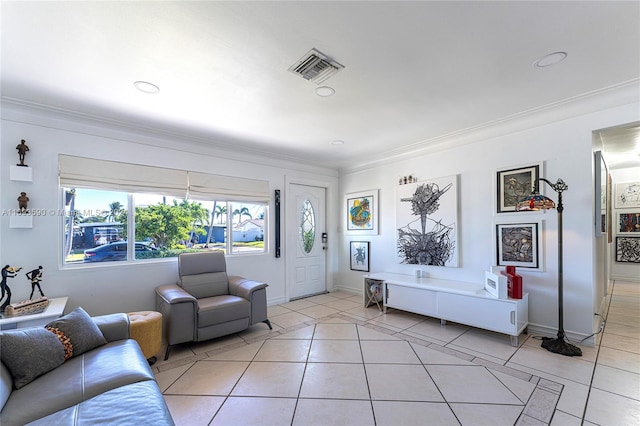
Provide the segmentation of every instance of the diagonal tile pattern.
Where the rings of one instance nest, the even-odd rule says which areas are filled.
[[[269,315],[274,331],[258,326],[233,336],[176,348],[168,362],[157,362],[154,370],[176,423],[180,425],[409,425],[546,424],[557,425],[586,424],[635,424],[640,422],[640,283],[615,283],[605,331],[595,348],[583,347],[584,356],[580,358],[563,357],[540,348],[539,340],[523,335],[518,349],[511,346],[509,337],[452,323],[443,326],[435,319],[393,310],[384,315],[376,307],[362,308],[362,297],[342,292],[330,293],[269,307]]]

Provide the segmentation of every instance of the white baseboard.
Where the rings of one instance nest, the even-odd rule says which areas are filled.
[[[636,277],[623,276],[617,275],[612,275],[611,278],[611,280],[623,281],[630,282],[636,282],[640,283],[640,278]]]
[[[529,323],[528,328],[528,334],[531,336],[538,335],[536,336],[553,337],[557,337],[557,329],[542,325]],[[582,333],[578,333],[570,331],[565,330],[565,334],[568,340],[574,344],[579,343],[579,345],[584,346],[595,347],[595,336],[592,336],[582,342],[580,342],[588,336]]]
[[[363,290],[362,288],[358,289],[355,289],[351,287],[347,287],[338,285],[334,285],[332,291],[331,289],[332,292],[339,291],[349,293],[355,295],[361,295],[363,294]]]
[[[278,298],[270,299],[267,301],[267,306],[272,306],[281,304],[286,303],[286,301],[283,296],[282,298]]]

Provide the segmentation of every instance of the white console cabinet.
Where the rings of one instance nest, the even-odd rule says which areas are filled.
[[[369,288],[372,283],[379,282],[383,289],[383,312],[389,307],[433,317],[439,318],[444,325],[447,320],[510,335],[512,345],[518,346],[518,337],[528,327],[528,294],[524,294],[522,299],[499,299],[484,290],[484,284],[464,282],[431,278],[420,278],[409,275],[390,273],[375,273],[364,276],[364,288]]]

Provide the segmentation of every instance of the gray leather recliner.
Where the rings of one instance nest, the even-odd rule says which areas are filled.
[[[203,341],[242,331],[257,323],[263,322],[273,329],[267,317],[266,290],[267,284],[246,279],[239,276],[227,276],[225,256],[223,251],[202,252],[180,254],[178,260],[179,282],[175,285],[164,285],[156,288],[156,309],[163,314],[163,326],[167,343],[167,347],[164,359],[167,360],[172,346],[179,343]]]

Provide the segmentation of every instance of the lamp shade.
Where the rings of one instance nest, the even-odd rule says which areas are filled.
[[[534,193],[529,196],[524,197],[517,202],[515,206],[516,211],[534,211],[554,209],[556,206],[554,201],[547,197],[538,193]]]

